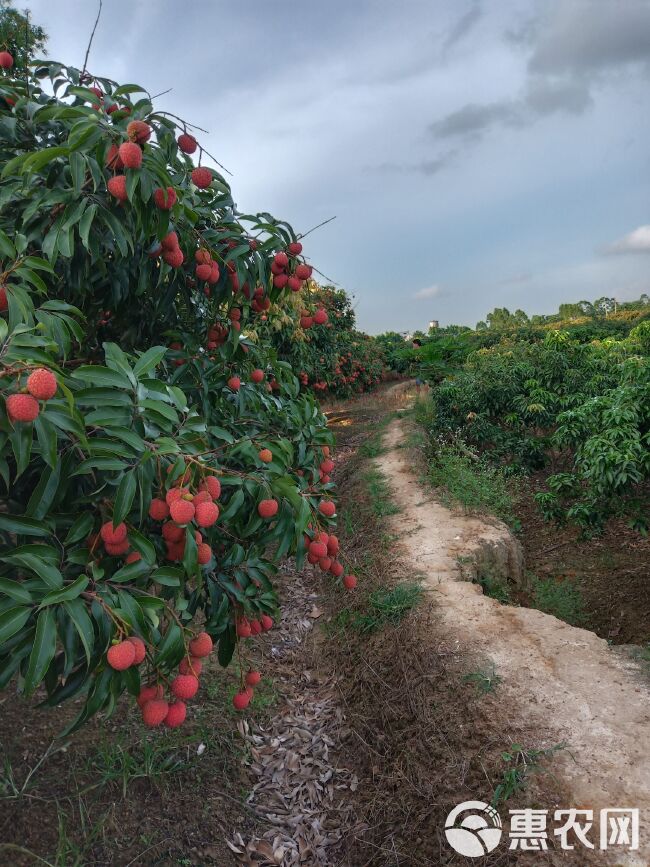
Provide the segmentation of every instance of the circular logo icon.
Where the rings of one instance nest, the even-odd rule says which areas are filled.
[[[480,801],[468,801],[458,805],[448,814],[445,825],[445,832],[448,842],[454,850],[463,855],[470,858],[481,857],[493,851],[499,844],[502,834],[502,824],[499,814],[492,806]]]

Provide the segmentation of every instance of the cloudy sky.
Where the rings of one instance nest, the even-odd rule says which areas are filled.
[[[93,73],[146,86],[152,94],[173,88],[156,103],[210,130],[206,147],[233,173],[232,184],[238,206],[245,211],[269,210],[303,231],[334,215],[338,218],[306,239],[305,252],[326,276],[355,294],[359,326],[370,332],[426,328],[429,319],[472,325],[497,305],[539,313],[555,311],[561,302],[611,295],[625,301],[650,289],[650,0],[249,0],[245,3],[216,0],[107,0],[88,66]],[[88,0],[24,0],[50,36],[49,56],[80,66],[97,8]]]

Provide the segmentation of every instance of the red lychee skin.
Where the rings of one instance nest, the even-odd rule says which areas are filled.
[[[32,395],[20,394],[13,394],[6,398],[6,408],[9,419],[13,422],[32,422],[38,415],[40,410],[38,402]]]
[[[273,277],[273,283],[274,287],[282,289],[288,284],[289,277],[285,274],[280,274]]]
[[[207,490],[215,501],[219,498],[221,491],[221,484],[219,479],[214,476],[207,476],[203,481],[199,487],[199,490]]]
[[[171,231],[166,235],[165,235],[161,241],[161,245],[164,250],[173,250],[179,248],[179,241],[177,233],[175,231]]]
[[[177,728],[185,721],[187,710],[185,703],[181,701],[176,701],[169,704],[168,712],[164,719],[164,724],[170,728]]]
[[[343,576],[343,583],[346,589],[351,590],[355,588],[357,584],[357,580],[356,576],[351,574]]]
[[[344,570],[343,564],[338,561],[333,560],[330,569],[330,574],[337,578],[343,574]]]
[[[175,544],[167,543],[167,559],[171,562],[178,562],[182,560],[184,555],[185,542],[183,539],[183,542]]]
[[[250,670],[247,674],[245,679],[247,686],[252,687],[256,686],[261,680],[261,673],[254,670]]]
[[[250,703],[251,697],[246,690],[242,690],[235,694],[233,698],[233,706],[237,711],[241,711],[245,709],[248,705]]]
[[[125,142],[119,146],[118,153],[124,167],[131,169],[137,169],[141,168],[143,156],[141,148],[136,144],[132,142]]]
[[[198,678],[190,674],[180,674],[175,677],[170,686],[170,692],[177,698],[184,700],[193,698],[196,694],[199,688],[199,683]]]
[[[236,632],[238,637],[242,638],[246,638],[250,637],[252,633],[249,622],[246,618],[241,618],[237,623],[236,628]]]
[[[142,559],[142,555],[136,551],[132,551],[134,552],[129,553],[125,559],[125,563],[129,564],[140,561]]]
[[[319,560],[327,556],[327,546],[325,543],[318,541],[312,541],[309,546],[309,553],[315,557]]]
[[[195,517],[195,509],[194,504],[186,500],[180,499],[172,503],[170,507],[170,514],[172,519],[179,524],[187,524]]]
[[[251,374],[251,381],[257,384],[261,383],[265,377],[264,371],[260,369],[254,369]]]
[[[191,181],[200,189],[204,189],[209,187],[212,181],[212,173],[208,168],[202,167],[196,167],[191,173]]]
[[[293,242],[288,245],[288,251],[290,254],[295,256],[301,254],[303,247],[300,242]]]
[[[325,557],[320,559],[318,563],[319,567],[322,571],[327,572],[331,569],[332,561],[330,557]]]
[[[165,499],[168,505],[171,506],[172,503],[178,500],[183,496],[188,493],[188,489],[178,488],[171,488],[166,492]]]
[[[184,255],[180,248],[176,248],[171,250],[164,250],[162,257],[166,264],[167,264],[174,268],[178,268],[184,263]]]
[[[269,631],[273,626],[273,620],[269,615],[265,614],[261,616],[260,621],[263,631]]]
[[[261,624],[259,620],[254,619],[250,621],[250,629],[252,635],[257,635],[262,632],[262,628]]]
[[[12,55],[6,51],[2,51],[0,54],[0,68],[5,69],[9,69],[13,67],[14,60]]]
[[[185,675],[190,674],[198,678],[202,670],[202,664],[201,660],[195,657],[184,657],[179,666],[179,673]]]
[[[241,381],[239,377],[235,376],[229,378],[227,384],[230,389],[234,391],[238,391],[241,385]]]
[[[172,544],[181,542],[185,537],[185,529],[177,526],[174,523],[168,522],[162,526],[162,534],[165,541]]]
[[[333,470],[335,465],[333,461],[326,459],[320,465],[320,470],[325,474],[330,474]]]
[[[328,551],[328,555],[334,556],[338,553],[340,545],[338,538],[333,534],[328,537],[327,545]]]
[[[332,517],[336,511],[336,507],[333,501],[329,500],[322,500],[318,507],[320,513],[327,517]]]
[[[275,253],[274,260],[275,264],[281,267],[281,268],[285,268],[288,264],[288,257],[286,253],[282,252]]]
[[[194,257],[197,264],[211,264],[211,255],[209,251],[202,248],[195,251]]]
[[[325,324],[328,320],[328,315],[326,311],[322,308],[318,309],[314,316],[314,323],[320,325]]]
[[[171,210],[177,200],[177,196],[173,187],[167,187],[166,189],[162,188],[157,188],[154,192],[153,196],[155,205],[162,210]]]
[[[212,557],[212,550],[210,546],[206,543],[199,543],[197,549],[197,559],[199,564],[203,566],[208,565]]]
[[[52,372],[45,368],[36,368],[30,375],[27,380],[27,388],[31,395],[38,400],[42,400],[46,401],[52,398],[56,393],[58,386],[57,380]]]
[[[128,197],[126,186],[126,177],[123,175],[116,175],[108,180],[107,185],[108,192],[120,201],[127,201]]]
[[[209,527],[215,524],[219,516],[219,508],[214,502],[202,502],[197,505],[195,509],[195,518],[196,524],[200,527]]]
[[[146,656],[146,647],[142,639],[137,636],[131,636],[126,640],[134,646],[135,650],[134,665],[140,665]]]
[[[317,555],[310,553],[308,553],[307,559],[310,564],[315,565],[318,563],[321,558]]]
[[[273,261],[270,266],[271,273],[274,275],[278,275],[284,273],[284,267]]]
[[[5,312],[8,308],[8,304],[6,288],[5,286],[0,286],[0,312]]]
[[[169,706],[167,702],[161,699],[154,699],[148,701],[143,705],[142,712],[143,723],[149,727],[155,727],[162,724],[166,717],[169,711]]]
[[[290,276],[288,280],[288,284],[287,284],[291,291],[295,292],[299,292],[301,288],[301,281],[294,276]]]
[[[106,553],[112,556],[122,556],[128,552],[129,548],[129,543],[126,538],[123,542],[117,543],[105,543],[105,547]]]
[[[209,655],[213,649],[213,642],[211,636],[206,632],[201,632],[189,642],[189,651],[193,657],[203,658]]]
[[[152,131],[151,127],[145,122],[138,120],[133,120],[127,126],[127,134],[130,140],[141,144],[145,143],[150,138]]]
[[[108,521],[103,524],[100,530],[100,534],[102,539],[105,543],[114,544],[122,543],[127,538],[127,529],[126,524],[122,522],[115,527],[111,521]]]
[[[311,274],[311,268],[306,265],[301,263],[296,267],[295,272],[296,277],[301,280],[305,280],[309,278]]]
[[[168,517],[170,512],[168,504],[165,500],[158,498],[153,498],[149,507],[149,516],[156,521],[161,521]]]
[[[272,517],[278,512],[279,504],[275,499],[265,499],[260,502],[257,508],[258,509],[258,513],[262,518],[267,519]]]
[[[194,495],[192,501],[196,508],[199,504],[207,502],[212,502],[212,498],[210,494],[207,490],[203,490],[198,493]]]
[[[211,264],[199,264],[196,268],[196,276],[198,280],[206,281],[210,278],[212,271]]]
[[[180,150],[186,154],[192,154],[196,151],[198,144],[197,140],[191,135],[187,133],[179,135],[177,142]]]
[[[211,274],[208,279],[211,284],[218,282],[220,274],[219,268],[217,262],[211,262]]]
[[[262,449],[259,453],[259,457],[261,461],[265,463],[269,463],[273,461],[273,456],[272,452],[268,449]]]
[[[161,684],[142,687],[136,700],[141,709],[149,701],[162,699],[163,695],[163,688]]]
[[[309,316],[301,316],[300,319],[300,324],[301,328],[306,329],[310,328],[313,324],[313,318]]]
[[[134,645],[127,640],[111,646],[108,651],[107,656],[107,661],[110,667],[118,671],[122,671],[127,669],[133,665],[136,657],[136,649]]]

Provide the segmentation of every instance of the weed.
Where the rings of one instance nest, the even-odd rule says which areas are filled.
[[[478,576],[477,580],[483,590],[484,594],[494,599],[503,604],[511,604],[511,589],[507,582],[500,578],[489,573]]]
[[[502,753],[502,759],[506,766],[501,779],[495,789],[491,804],[496,808],[500,803],[504,803],[519,791],[525,789],[530,775],[544,772],[543,761],[552,758],[558,751],[566,749],[566,743],[561,743],[547,749],[525,749],[521,744],[512,744],[510,748]]]
[[[534,600],[535,607],[572,625],[579,625],[584,624],[587,618],[584,608],[584,601],[580,589],[569,579],[557,580],[553,578],[540,579],[535,577],[533,586]]]
[[[362,477],[367,486],[368,492],[371,498],[371,505],[372,511],[376,517],[383,517],[399,513],[400,509],[391,499],[391,493],[388,485],[383,475],[376,468],[369,468],[364,472]]]
[[[330,624],[330,628],[339,629],[351,628],[363,634],[368,634],[389,625],[397,626],[410,610],[416,606],[422,597],[422,588],[418,583],[398,583],[391,589],[379,589],[372,592],[367,599],[367,606],[365,610],[360,612],[345,608],[339,612]]]
[[[502,683],[502,678],[497,674],[493,664],[491,669],[479,670],[466,674],[463,678],[463,682],[468,683],[473,683],[479,693],[484,694],[493,693],[498,686]]]

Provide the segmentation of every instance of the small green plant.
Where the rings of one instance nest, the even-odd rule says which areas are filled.
[[[511,604],[511,590],[509,585],[502,579],[494,575],[487,573],[479,576],[477,580],[483,590],[484,594],[494,599],[503,604]]]
[[[544,767],[542,762],[552,758],[558,751],[566,749],[566,743],[561,743],[545,749],[525,749],[521,744],[512,744],[510,748],[502,753],[502,759],[506,766],[501,779],[495,789],[491,803],[496,808],[500,803],[504,803],[518,792],[526,788],[529,777],[533,774],[544,773]]]
[[[479,670],[466,674],[463,678],[463,683],[471,683],[475,685],[477,692],[484,694],[493,693],[502,682],[502,678],[496,672],[493,664],[490,669]]]
[[[534,601],[535,607],[572,625],[581,625],[585,623],[587,618],[584,606],[584,600],[580,589],[569,579],[558,580],[553,578],[540,579],[536,578],[534,582]]]
[[[418,604],[422,596],[422,589],[420,584],[403,582],[396,585],[390,589],[379,589],[372,592],[369,596],[367,602],[367,608],[361,612],[346,608],[342,609],[332,621],[330,627],[333,631],[350,628],[362,634],[368,634],[376,631],[388,625],[395,626]]]
[[[383,517],[396,514],[400,512],[400,507],[395,504],[391,499],[391,491],[384,477],[379,470],[373,467],[366,470],[363,475],[363,479],[366,484],[370,498],[370,506],[375,517]]]

